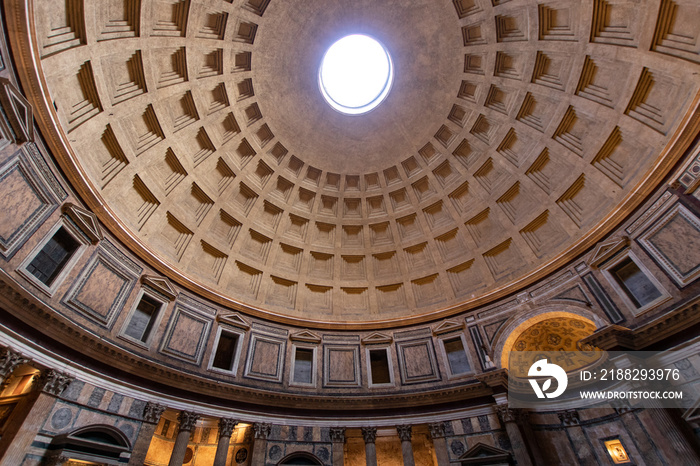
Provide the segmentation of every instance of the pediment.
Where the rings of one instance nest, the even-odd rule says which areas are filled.
[[[463,454],[459,459],[462,460],[477,460],[481,461],[486,460],[499,460],[508,462],[510,458],[510,452],[479,442]],[[465,463],[469,465],[469,462]]]
[[[389,344],[393,341],[393,337],[387,334],[382,333],[378,332],[374,332],[361,340],[362,344]]]
[[[436,335],[447,333],[454,331],[460,330],[464,328],[464,323],[460,322],[449,320],[443,322],[433,329],[433,333]]]
[[[321,337],[313,332],[306,330],[304,330],[299,332],[295,333],[290,336],[290,339],[294,341],[299,341],[311,343],[321,343]]]
[[[161,294],[165,296],[170,300],[174,300],[177,296],[177,292],[171,283],[167,278],[154,276],[145,275],[141,278],[141,282],[145,285],[148,286]]]
[[[592,267],[597,267],[601,264],[609,259],[622,249],[628,246],[630,241],[628,237],[624,237],[622,238],[617,238],[601,242],[596,245],[590,259],[588,260],[588,264]]]
[[[217,315],[217,321],[233,326],[244,329],[246,330],[250,328],[250,324],[237,313],[228,313],[224,314]]]
[[[0,101],[5,109],[7,117],[15,135],[15,138],[18,143],[34,141],[33,110],[31,105],[27,100],[11,82],[5,78],[0,78]]]
[[[63,211],[91,241],[94,245],[95,244],[103,239],[103,234],[97,218],[94,213],[76,205],[69,203],[63,207]]]

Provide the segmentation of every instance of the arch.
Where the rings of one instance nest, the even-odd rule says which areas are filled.
[[[92,425],[83,427],[75,430],[68,435],[68,438],[78,438],[92,441],[100,443],[104,443],[126,448],[131,450],[131,443],[124,433],[120,430],[112,426],[99,424],[101,425]]]
[[[566,317],[591,323],[596,329],[608,324],[599,315],[585,308],[575,306],[558,304],[556,305],[546,305],[512,317],[503,325],[494,339],[494,343],[492,346],[493,361],[501,367],[508,367],[508,352],[519,336],[531,326],[548,319],[559,317]]]
[[[122,463],[122,459],[128,456],[132,449],[131,443],[126,435],[119,429],[109,425],[101,424],[96,424],[79,428],[69,433],[56,436],[51,443],[52,454],[78,460],[93,462],[100,464],[117,465]]]
[[[309,453],[303,452],[296,452],[288,455],[283,458],[278,464],[279,465],[323,465],[323,462],[313,455]]]

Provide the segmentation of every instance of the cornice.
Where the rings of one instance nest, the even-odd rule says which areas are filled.
[[[298,409],[301,405],[306,410],[331,412],[337,410],[362,411],[370,409],[397,410],[409,408],[424,408],[452,403],[462,403],[488,396],[492,391],[476,380],[455,386],[421,391],[417,389],[411,392],[374,394],[343,392],[341,397],[336,393],[321,394],[315,393],[310,394],[290,393],[281,385],[279,391],[249,387],[207,378],[159,363],[127,351],[96,335],[89,333],[74,324],[33,297],[25,295],[6,282],[6,277],[0,277],[0,303],[13,310],[13,315],[29,325],[43,336],[36,341],[44,341],[48,337],[70,348],[76,353],[63,355],[69,359],[78,359],[78,353],[94,361],[109,361],[110,366],[126,373],[138,376],[145,384],[147,380],[175,389],[185,399],[200,399],[204,396],[212,398],[212,403],[226,405],[232,402],[249,404],[251,412],[273,408]]]
[[[604,327],[585,339],[581,340],[581,344],[594,346],[604,350],[622,348],[632,350],[642,350],[665,339],[677,334],[694,325],[700,324],[700,297],[691,301],[657,318],[646,324],[634,329],[624,327],[617,325],[611,325]]]

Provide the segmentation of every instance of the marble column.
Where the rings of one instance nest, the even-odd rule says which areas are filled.
[[[166,410],[165,406],[148,402],[144,408],[142,425],[132,451],[128,466],[142,466],[144,462],[154,434],[162,414]]]
[[[650,405],[639,417],[646,415],[652,422],[645,422],[645,427],[648,434],[653,440],[658,449],[662,451],[670,464],[700,464],[700,455],[696,449],[697,439],[692,437],[692,432],[688,436],[680,423],[685,421],[675,416],[678,413],[673,409],[661,408],[659,403],[654,400],[647,401]]]
[[[175,443],[168,466],[182,466],[183,464],[189,441],[191,433],[196,425],[199,415],[193,412],[181,411],[178,416],[179,428]]]
[[[585,433],[580,425],[580,417],[577,409],[571,409],[557,413],[562,426],[566,428],[568,438],[570,439],[571,445],[576,457],[582,465],[588,465],[592,466],[598,463],[595,453],[591,448]]]
[[[57,398],[74,379],[69,376],[51,369],[46,369],[33,379],[31,391],[21,400],[15,408],[7,428],[0,439],[0,464],[15,465],[22,464],[26,453],[43,425]]]
[[[505,426],[506,432],[510,441],[513,452],[518,465],[527,466],[533,466],[527,447],[517,422],[522,411],[510,408],[505,404],[500,404],[496,406],[496,411],[501,422]]]
[[[332,462],[333,466],[344,466],[344,454],[345,432],[345,428],[339,427],[341,428],[330,428],[329,433],[330,438],[332,445]]]
[[[255,423],[253,425],[254,439],[250,464],[252,466],[265,464],[266,451],[268,438],[271,432],[271,424],[265,423]]]
[[[377,466],[376,447],[375,443],[377,431],[376,427],[364,427],[361,429],[365,444],[366,462],[366,466]]]
[[[436,422],[428,425],[430,436],[433,442],[433,445],[437,462],[437,466],[450,466],[449,455],[447,449],[446,435],[444,422]]]
[[[408,425],[402,425],[396,427],[398,435],[401,441],[403,460],[404,466],[415,466],[413,451],[411,440],[412,436],[412,427]]]
[[[213,466],[225,466],[228,454],[231,436],[235,427],[239,422],[235,420],[226,418],[220,418],[218,423],[219,427],[219,438],[215,455]]]

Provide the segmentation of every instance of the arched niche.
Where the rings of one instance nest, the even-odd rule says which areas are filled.
[[[509,352],[513,350],[516,343],[528,330],[547,321],[558,319],[571,322],[578,326],[583,325],[581,336],[590,334],[597,329],[607,324],[601,317],[587,309],[579,307],[566,305],[551,305],[541,307],[513,317],[503,325],[496,336],[492,350],[494,362],[504,368],[508,367]],[[575,350],[576,346],[572,346],[571,350]]]
[[[310,453],[300,452],[294,453],[288,455],[277,464],[281,466],[286,465],[323,465],[323,462]]]
[[[51,443],[50,449],[54,455],[84,462],[92,462],[100,464],[116,465],[123,464],[125,459],[129,458],[132,447],[131,443],[122,431],[112,426],[99,424],[82,427],[69,433],[56,436]]]

